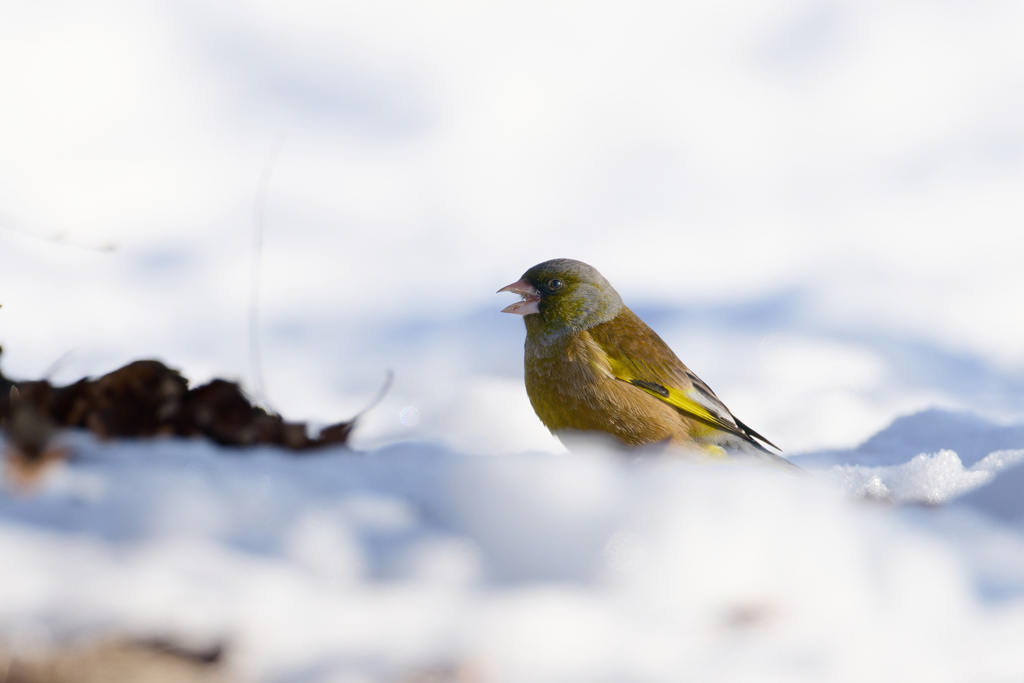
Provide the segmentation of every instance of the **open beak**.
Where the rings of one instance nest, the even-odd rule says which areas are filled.
[[[539,294],[536,288],[531,285],[523,279],[517,281],[498,290],[498,293],[507,291],[522,295],[522,300],[514,303],[503,309],[502,312],[516,314],[524,316],[530,314],[539,313]]]

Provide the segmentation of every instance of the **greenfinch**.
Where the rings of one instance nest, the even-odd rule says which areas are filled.
[[[667,344],[624,304],[618,292],[594,267],[574,259],[553,259],[527,269],[521,279],[497,291],[518,293],[523,298],[502,311],[523,316],[525,324],[525,383],[530,402],[543,424],[570,447],[576,436],[611,435],[617,444],[635,448],[653,443],[708,456],[753,455],[791,467],[796,467],[761,445],[776,446],[735,417],[710,388],[679,360]]]

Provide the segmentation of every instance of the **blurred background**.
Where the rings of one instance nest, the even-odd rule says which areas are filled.
[[[1024,420],[1024,185],[1024,5],[1012,1],[900,0],[576,3],[520,2],[31,1],[0,4],[0,336],[3,372],[14,379],[48,376],[59,383],[106,372],[135,358],[160,358],[196,382],[225,375],[258,392],[250,355],[249,316],[255,222],[263,220],[259,325],[266,400],[286,417],[324,423],[348,418],[368,402],[391,367],[395,385],[354,436],[357,448],[420,437],[477,453],[560,449],[532,413],[522,385],[522,321],[498,312],[513,298],[493,293],[539,261],[566,256],[594,264],[739,417],[791,453],[855,445],[900,415],[933,406],[973,410],[1000,421]]]

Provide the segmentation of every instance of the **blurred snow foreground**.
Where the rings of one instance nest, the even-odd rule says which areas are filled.
[[[811,477],[739,465],[698,466],[661,458],[627,462],[603,453],[478,456],[415,441],[359,453],[340,449],[297,458],[270,447],[241,452],[188,440],[97,442],[83,433],[70,436],[76,458],[48,474],[35,492],[17,492],[8,483],[0,497],[0,649],[26,656],[75,643],[113,639],[161,640],[188,649],[225,648],[220,673],[237,681],[426,681],[536,683],[675,681],[1024,681],[1024,466],[1024,428],[996,426],[969,415],[931,411],[899,420],[855,450],[798,456]]]

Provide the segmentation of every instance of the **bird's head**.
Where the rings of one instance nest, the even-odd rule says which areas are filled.
[[[538,323],[551,330],[562,329],[582,330],[607,321],[615,317],[623,307],[621,297],[606,279],[593,267],[579,261],[568,259],[554,259],[539,264],[526,271],[520,280],[503,288],[499,292],[510,291],[521,295],[523,299],[505,308],[503,312],[523,315],[527,321],[528,328]]]

